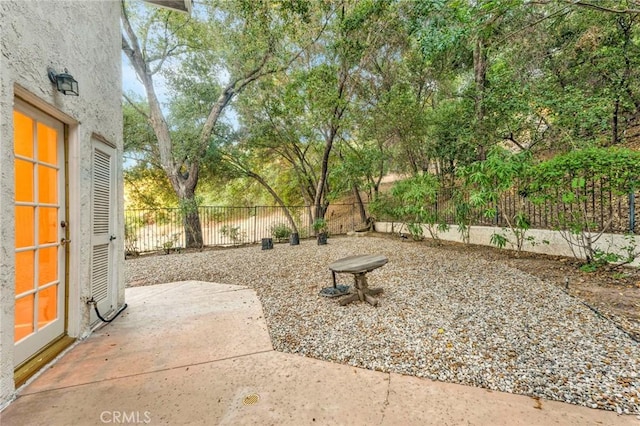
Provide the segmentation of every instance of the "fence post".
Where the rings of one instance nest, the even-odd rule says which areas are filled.
[[[351,231],[355,231],[355,203],[352,203],[351,206]]]
[[[254,236],[253,241],[254,243],[257,242],[257,210],[258,206],[254,206]]]
[[[635,192],[632,190],[629,194],[629,231],[632,233],[636,232],[635,231]]]

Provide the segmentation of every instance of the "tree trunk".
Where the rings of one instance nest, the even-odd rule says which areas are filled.
[[[482,37],[478,35],[475,44],[473,53],[475,90],[475,108],[476,122],[477,152],[478,160],[482,161],[486,159],[486,132],[484,98],[486,86],[487,56],[486,48]]]
[[[293,233],[299,233],[297,226],[289,210],[282,199],[268,183],[259,175],[249,170],[244,170],[244,174],[245,173],[250,177],[256,180],[263,186],[267,189],[267,190],[273,197],[277,204],[281,206],[290,225]]]
[[[314,201],[315,211],[315,218],[313,219],[323,218],[327,208],[325,198],[328,173],[328,167],[329,159],[337,129],[335,127],[330,130],[330,134],[326,141],[322,159],[320,176],[317,184]]]
[[[619,140],[619,128],[618,124],[619,120],[620,96],[617,96],[614,102],[614,107],[612,119],[612,132],[611,145],[616,145]]]
[[[204,245],[203,240],[202,229],[200,221],[198,207],[195,195],[195,190],[197,183],[197,170],[192,170],[194,175],[186,178],[179,174],[173,176],[170,180],[179,199],[180,206],[185,234],[185,244],[186,248],[196,248],[201,249]]]
[[[328,208],[328,203],[324,202],[318,202],[320,201],[314,203],[314,220],[317,219],[324,218],[327,210]]]
[[[199,212],[196,205],[196,209],[192,209],[183,212],[183,221],[185,232],[186,248],[197,248],[201,249],[203,246],[203,238],[201,225],[199,217]],[[189,202],[195,202],[195,200],[190,200]]]
[[[353,192],[356,199],[359,210],[360,216],[362,222],[367,222],[367,216],[365,207],[357,185],[353,184]]]

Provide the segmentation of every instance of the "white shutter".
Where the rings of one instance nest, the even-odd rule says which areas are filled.
[[[92,273],[91,294],[96,302],[101,302],[108,298],[109,278],[109,244],[93,245],[92,260]]]
[[[109,228],[111,200],[111,177],[110,156],[98,149],[94,149],[93,170],[93,235],[108,234],[110,229]]]
[[[92,207],[91,211],[92,231],[91,272],[91,295],[96,302],[100,313],[104,315],[113,309],[115,302],[112,295],[117,294],[112,287],[116,284],[112,275],[113,245],[110,238],[113,234],[113,192],[115,175],[114,150],[102,142],[94,139],[93,144],[92,175]],[[92,318],[97,318],[92,311]]]

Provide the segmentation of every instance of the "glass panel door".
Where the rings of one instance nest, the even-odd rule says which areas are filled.
[[[64,219],[64,155],[63,124],[24,104],[17,102],[14,115],[15,215],[15,250],[16,268],[14,341],[15,345],[15,367],[24,362],[53,340],[64,333],[64,310],[65,288],[64,284],[65,248],[61,239],[65,234],[61,224]]]

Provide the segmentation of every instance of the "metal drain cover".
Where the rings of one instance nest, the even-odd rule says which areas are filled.
[[[243,402],[244,405],[252,405],[256,404],[259,400],[259,395],[257,394],[251,394],[244,397]]]

